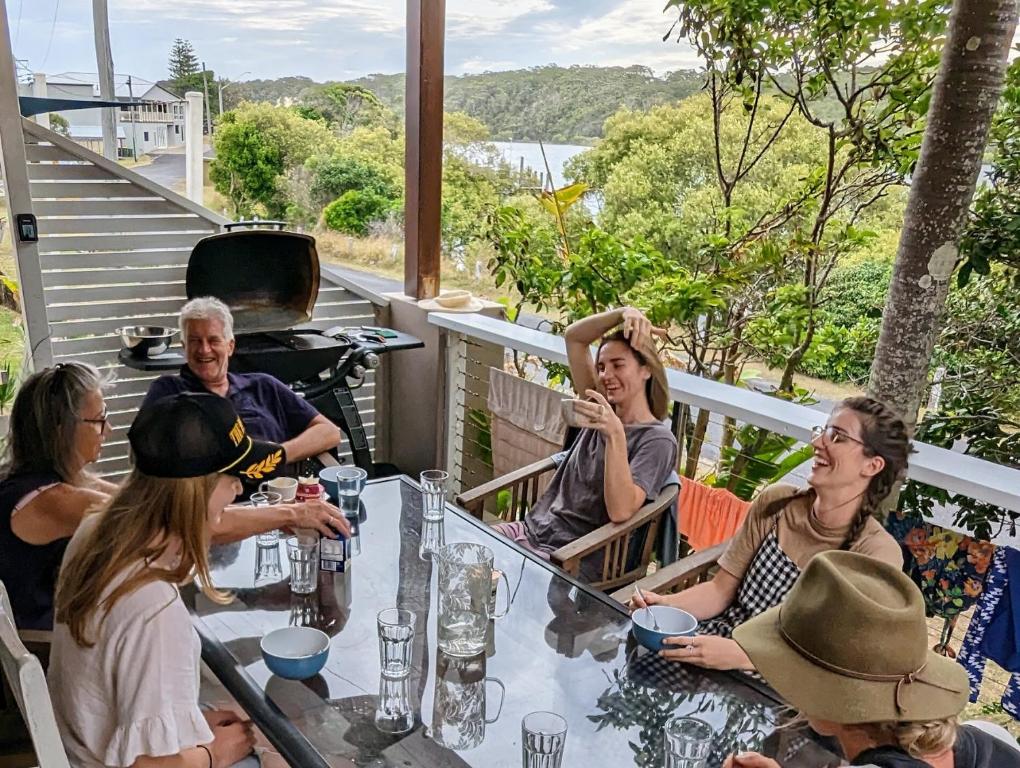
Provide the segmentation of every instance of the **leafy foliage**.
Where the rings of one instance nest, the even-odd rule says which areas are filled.
[[[960,250],[963,263],[958,274],[958,285],[966,285],[972,274],[988,275],[994,263],[1001,263],[1011,270],[1020,287],[1020,60],[1016,60],[1009,67],[999,110],[991,127],[990,146],[994,153],[989,185],[978,191],[972,209],[970,222],[960,242]]]
[[[323,210],[323,221],[329,229],[355,235],[365,235],[371,222],[383,219],[393,206],[392,201],[380,195],[360,190],[349,190]]]
[[[644,67],[569,67],[546,66],[523,70],[445,77],[445,108],[451,112],[463,112],[479,120],[496,139],[568,143],[585,143],[601,135],[604,120],[621,106],[644,110],[655,104],[677,101],[695,93],[703,84],[703,76],[693,71],[678,71],[660,78]],[[323,87],[304,77],[290,77],[277,80],[254,80],[236,85],[238,99],[282,104],[312,89]],[[404,110],[405,78],[403,74],[380,75],[364,77],[346,84],[370,90],[386,108],[400,115]]]
[[[290,169],[302,165],[315,153],[327,151],[336,144],[335,136],[320,122],[303,118],[292,110],[263,104],[246,103],[222,116],[221,124],[214,136],[216,158],[212,164],[210,175],[216,189],[230,199],[236,215],[247,216],[259,213],[275,218],[284,215],[287,205],[283,175]]]

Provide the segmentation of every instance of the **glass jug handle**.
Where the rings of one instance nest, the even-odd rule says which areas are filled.
[[[510,592],[509,581],[506,573],[501,571],[500,574],[500,579],[506,589],[506,608],[500,613],[498,612],[493,614],[491,618],[496,619],[506,616],[510,608],[511,593]],[[498,592],[498,582],[497,584],[497,594]]]
[[[491,719],[486,716],[484,720],[486,724],[492,724],[496,722],[500,716],[505,697],[505,686],[500,680],[490,677],[486,677],[482,683],[494,682],[499,687],[500,691],[500,696],[499,705],[495,714]],[[486,711],[488,707],[488,697],[486,697]]]

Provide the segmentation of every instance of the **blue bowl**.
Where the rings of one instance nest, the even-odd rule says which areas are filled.
[[[310,627],[300,626],[288,626],[270,632],[263,637],[260,644],[262,656],[269,670],[282,678],[300,680],[314,676],[324,667],[329,653],[329,638],[324,632]]]
[[[337,477],[338,473],[355,471],[359,476],[359,482],[358,489],[359,493],[363,491],[365,483],[367,479],[367,472],[356,467],[346,466],[328,466],[319,471],[318,476],[320,482],[331,499],[335,501],[338,499],[338,488]]]
[[[632,616],[632,630],[635,637],[641,645],[653,651],[658,651],[671,646],[663,646],[663,640],[669,637],[684,636],[692,636],[696,634],[698,627],[698,620],[692,615],[678,608],[662,605],[656,605],[636,610]],[[650,612],[654,612],[654,616],[660,629],[654,629]]]

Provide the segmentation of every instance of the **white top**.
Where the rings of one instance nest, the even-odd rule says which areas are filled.
[[[48,675],[48,684],[60,733],[72,768],[123,768],[132,765],[139,756],[168,756],[213,740],[213,735],[199,707],[200,641],[176,588],[165,582],[152,582],[119,599],[97,632],[95,620],[86,635],[96,643],[91,649],[76,645],[65,624],[55,623]],[[80,528],[67,549],[70,556],[91,524],[87,520]],[[112,582],[107,593],[126,578],[127,571]]]

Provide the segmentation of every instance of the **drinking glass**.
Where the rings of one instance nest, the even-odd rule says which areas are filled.
[[[288,537],[286,542],[291,572],[291,591],[296,594],[310,594],[314,592],[317,586],[319,559],[319,543],[317,539],[295,537]]]
[[[367,477],[366,470],[356,467],[342,467],[336,471],[338,506],[345,516],[356,520],[359,514],[360,504],[360,495],[364,487]]]
[[[265,507],[274,506],[281,503],[283,498],[280,493],[269,491],[260,491],[252,494],[248,499],[253,507]],[[261,548],[278,546],[279,538],[279,530],[266,531],[256,535],[256,545]]]
[[[379,695],[374,720],[376,728],[383,733],[394,734],[406,733],[414,727],[415,721],[415,716],[410,697],[409,681],[406,677],[399,679],[395,679],[382,675],[379,682]]]
[[[436,521],[428,520],[422,521],[419,549],[419,557],[423,560],[429,560],[445,546],[445,521],[441,519]]]
[[[522,768],[560,768],[562,760],[568,723],[560,716],[547,711],[537,711],[526,715],[522,721]]]
[[[449,476],[447,472],[440,470],[428,470],[420,473],[420,482],[423,506],[423,518],[428,521],[443,520],[445,511],[446,485]]]
[[[272,544],[266,546],[259,544],[256,548],[256,553],[254,585],[259,586],[270,583],[281,581],[283,577],[279,541],[275,539]]]
[[[410,674],[412,647],[412,642],[415,632],[416,617],[411,611],[395,608],[389,608],[378,613],[377,620],[381,674],[386,677],[397,679],[406,677]]]
[[[664,729],[664,768],[706,768],[710,752],[713,733],[712,728],[702,720],[690,717],[675,717],[668,721]]]

